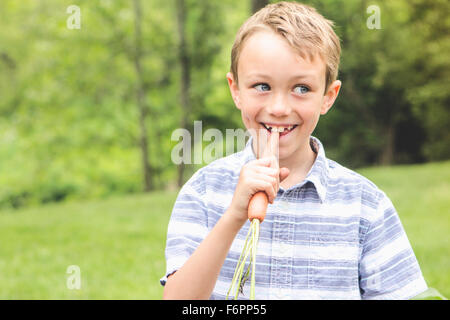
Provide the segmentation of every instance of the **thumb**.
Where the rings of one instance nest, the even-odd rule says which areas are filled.
[[[282,168],[280,168],[280,182],[287,178],[290,172],[288,168],[284,167]]]

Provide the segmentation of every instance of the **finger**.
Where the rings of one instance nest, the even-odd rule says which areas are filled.
[[[264,151],[264,155],[267,156],[272,156],[272,155],[278,158],[279,137],[279,133],[275,131],[273,131],[268,138],[267,145]]]
[[[256,173],[252,176],[252,180],[253,179],[259,180],[271,183],[273,186],[275,191],[279,191],[277,190],[278,186],[278,182],[276,177],[263,174]]]
[[[274,177],[269,176],[265,175],[257,175],[253,177],[256,181],[261,182],[261,186],[264,187],[264,192],[265,190],[267,194],[269,199],[270,204],[271,202],[272,204],[277,194],[279,187],[278,180]]]
[[[249,164],[251,163],[252,166],[256,166],[256,165],[268,167],[272,167],[274,162],[274,157],[272,156],[268,156],[257,160],[253,160],[252,162],[249,162]]]
[[[270,167],[278,169],[279,167],[279,165],[277,157],[275,155],[271,155],[273,156],[270,156]]]
[[[268,157],[264,157],[259,159],[253,160],[247,163],[247,165],[250,165],[255,166],[253,165],[267,166],[265,167],[269,166],[272,160]]]
[[[278,177],[279,173],[279,170],[275,168],[270,167],[258,166],[254,168],[255,172],[258,173],[271,176],[274,177]]]
[[[276,194],[274,190],[274,187],[272,183],[265,181],[261,181],[261,186],[263,187],[263,191],[267,194],[269,203],[273,204]]]
[[[256,148],[255,152],[258,158],[263,158],[267,147],[269,135],[269,132],[265,129],[260,129],[262,130],[258,130],[257,138],[256,141],[257,141]]]
[[[276,158],[276,162],[278,163],[279,153],[279,133],[277,132],[273,132],[270,137],[269,141],[271,154],[272,155]]]

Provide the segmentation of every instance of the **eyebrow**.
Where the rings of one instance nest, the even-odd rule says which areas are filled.
[[[289,80],[291,80],[289,81],[296,79],[306,79],[315,80],[316,77],[312,74],[300,74],[292,76]],[[271,79],[271,76],[267,74],[259,73],[250,73],[250,74],[246,76],[250,78],[257,77],[255,78]]]

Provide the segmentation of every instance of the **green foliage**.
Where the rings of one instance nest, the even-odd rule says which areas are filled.
[[[416,54],[413,68],[421,72],[414,75],[412,85],[407,88],[407,97],[412,106],[412,111],[416,117],[422,121],[426,134],[426,142],[420,147],[425,157],[430,160],[448,159],[450,155],[450,119],[449,115],[450,97],[449,89],[450,83],[450,61],[447,56],[450,51],[450,39],[447,34],[450,27],[450,18],[447,13],[450,9],[450,3],[446,1],[412,1],[411,25],[413,30],[420,36],[420,42],[416,48],[420,48],[420,54]]]
[[[132,2],[123,0],[83,1],[20,1],[4,0],[0,5],[0,207],[15,207],[78,198],[106,196],[112,194],[137,192],[142,189],[141,155],[139,145],[139,113],[136,102],[136,76],[133,60],[136,50],[134,42],[134,15]],[[335,106],[322,118],[315,133],[324,143],[330,157],[350,167],[357,167],[380,163],[409,163],[450,158],[449,90],[449,75],[448,0],[378,1],[381,11],[381,29],[369,30],[366,25],[368,2],[356,0],[342,2],[333,0],[319,1],[307,1],[335,23],[343,48],[339,78],[344,82]],[[203,120],[203,129],[216,128],[222,131],[243,127],[240,114],[231,100],[225,76],[230,66],[230,51],[237,30],[250,14],[250,1],[200,1],[186,0],[186,18],[187,52],[190,58],[192,111],[188,120],[188,130],[196,120]],[[168,188],[176,182],[177,169],[170,159],[173,143],[170,139],[172,133],[179,125],[182,114],[180,106],[180,69],[177,58],[178,42],[174,1],[151,0],[142,2],[142,23],[144,84],[149,117],[149,157],[156,189]],[[74,3],[81,8],[81,30],[68,30],[66,8]],[[187,165],[187,177],[199,167]]]
[[[379,163],[409,163],[429,160],[448,159],[450,150],[448,106],[449,92],[443,88],[448,87],[449,76],[448,41],[447,33],[449,20],[445,13],[449,2],[416,1],[379,1],[373,4],[380,6],[381,20],[381,29],[368,29],[366,25],[367,18],[366,9],[370,3],[361,1],[348,1],[338,4],[334,1],[321,2],[311,2],[327,17],[334,21],[343,47],[339,79],[344,83],[335,106],[322,118],[316,134],[331,146],[330,154],[339,161],[355,167]],[[392,148],[389,147],[389,139],[393,140]],[[392,158],[388,157],[391,149],[393,153]],[[425,22],[421,16],[429,17]]]

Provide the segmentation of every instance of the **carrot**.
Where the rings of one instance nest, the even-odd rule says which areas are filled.
[[[263,191],[259,191],[254,194],[251,199],[249,203],[248,210],[248,219],[251,221],[256,218],[257,219],[262,223],[265,217],[268,205],[268,199],[267,194]]]
[[[227,300],[231,292],[234,292],[234,299],[237,299],[239,294],[248,278],[251,272],[250,297],[251,301],[255,299],[255,290],[256,252],[259,239],[260,223],[264,220],[268,205],[268,195],[263,191],[259,191],[254,194],[250,200],[248,208],[248,217],[251,222],[249,230],[246,237],[243,249],[237,263],[230,287],[227,293],[226,298]],[[279,135],[277,131],[273,130],[270,136],[268,146],[267,146],[263,156],[266,157],[273,155],[277,157],[278,151]],[[246,271],[244,274],[247,258],[251,259]],[[278,161],[274,164],[278,169]]]

